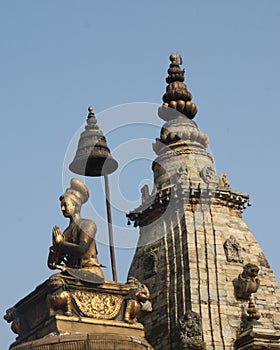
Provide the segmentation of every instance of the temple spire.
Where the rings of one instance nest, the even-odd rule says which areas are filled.
[[[190,119],[194,118],[197,112],[197,106],[191,102],[192,98],[191,93],[187,90],[187,86],[184,83],[184,76],[185,70],[180,67],[182,63],[182,57],[177,54],[172,53],[169,58],[171,62],[169,66],[168,73],[166,80],[167,83],[166,92],[162,97],[163,101],[163,106],[159,108],[158,114],[160,118],[164,120],[168,120],[186,117]],[[170,110],[170,108],[175,110],[180,113]]]

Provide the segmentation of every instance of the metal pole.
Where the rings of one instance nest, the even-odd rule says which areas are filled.
[[[111,265],[112,271],[113,281],[117,282],[116,262],[115,259],[114,244],[113,239],[112,220],[111,211],[110,200],[109,185],[108,176],[106,175],[104,175],[105,188],[106,198],[107,217],[108,223],[108,227],[109,239],[110,249]]]

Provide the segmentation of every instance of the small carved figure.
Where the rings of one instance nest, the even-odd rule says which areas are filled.
[[[68,270],[69,273],[74,270],[81,269],[85,269],[87,276],[92,275],[92,281],[94,284],[94,275],[99,283],[104,281],[104,275],[100,268],[103,265],[100,265],[97,259],[97,251],[95,241],[96,225],[93,221],[81,218],[80,215],[81,206],[89,199],[89,193],[87,188],[79,179],[72,179],[70,188],[68,188],[64,194],[60,196],[62,214],[66,217],[70,219],[70,223],[66,230],[62,233],[59,227],[55,226],[52,231],[53,239],[53,244],[50,248],[50,251],[48,259],[48,265],[50,269],[59,269],[63,271]],[[81,280],[84,275],[80,272]]]
[[[143,255],[143,262],[144,276],[146,279],[154,275],[158,272],[158,261],[157,250],[151,250]]]
[[[241,263],[245,260],[241,257],[241,249],[240,245],[237,241],[233,235],[232,235],[225,241],[224,246],[224,248],[226,256],[228,262],[237,262]]]
[[[140,311],[141,310],[147,312],[153,311],[152,310],[152,306],[150,300],[149,302],[150,293],[146,285],[140,283],[137,279],[133,277],[129,277],[127,283],[130,285],[135,286],[135,289],[132,290],[132,294],[128,297],[126,304],[126,307],[124,316],[124,320],[127,322],[132,324],[137,322],[137,317]]]
[[[188,169],[182,166],[180,167],[179,167],[177,171],[178,177],[177,182],[182,185],[184,185],[188,184],[189,180]]]
[[[246,299],[247,301],[250,297],[252,293],[256,293],[258,289],[260,284],[260,280],[257,277],[259,270],[258,266],[254,264],[250,263],[249,263],[244,266],[242,274],[241,273],[238,277],[237,290],[237,297],[241,299]]]
[[[47,295],[47,299],[46,299],[49,310],[49,316],[52,316],[56,314],[59,310],[63,312],[64,315],[68,316],[72,315],[71,304],[71,297],[69,292],[65,290],[65,288],[64,279],[59,277],[53,276],[55,277],[50,278],[49,283],[48,285],[51,292],[51,293]]]
[[[16,314],[16,310],[13,306],[12,308],[7,309],[4,318],[8,323],[11,323],[11,327],[12,331],[16,334],[20,334],[20,321]]]
[[[201,172],[201,176],[204,182],[208,184],[208,183],[213,182],[215,182],[216,174],[214,169],[210,166],[207,166],[203,168]]]
[[[142,199],[142,203],[144,203],[149,197],[149,189],[148,185],[144,185],[141,189]]]
[[[230,189],[230,186],[227,175],[226,174],[221,172],[221,173],[218,174],[219,180],[218,187],[223,188],[224,188]]]
[[[202,350],[206,349],[206,346],[204,341],[202,341],[202,331],[201,318],[196,312],[192,311],[188,311],[182,318],[180,318],[178,323],[179,329],[180,338],[182,347],[182,349],[191,349]]]

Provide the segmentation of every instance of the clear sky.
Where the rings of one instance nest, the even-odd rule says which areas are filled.
[[[217,171],[227,172],[232,188],[250,195],[253,206],[245,212],[244,218],[261,246],[279,282],[280,278],[279,257],[279,152],[279,115],[280,78],[279,61],[280,0],[256,0],[141,1],[49,0],[1,1],[0,21],[1,51],[1,81],[0,85],[2,208],[1,213],[2,249],[0,260],[2,269],[1,314],[51,275],[46,265],[48,249],[51,243],[51,227],[56,224],[64,228],[68,224],[60,212],[58,198],[68,184],[67,161],[71,156],[72,138],[85,121],[89,104],[93,106],[101,128],[108,132],[107,139],[114,155],[123,165],[118,173],[110,177],[116,240],[119,281],[125,281],[133,250],[129,248],[137,241],[137,229],[126,228],[125,211],[133,209],[139,201],[139,188],[151,178],[152,143],[163,123],[156,115],[155,104],[159,104],[165,88],[165,79],[171,51],[182,54],[187,77],[186,82],[199,111],[196,120],[201,130],[209,135],[211,151],[215,158]],[[96,221],[104,215],[104,197],[97,180],[86,180],[93,199],[87,213],[91,214],[95,206],[97,213],[91,216]],[[98,230],[99,260],[108,265],[108,249],[105,244],[106,228],[101,222]],[[3,319],[0,323],[0,348],[6,350],[15,337]],[[110,278],[110,268],[105,275]],[[124,105],[104,112],[117,105]],[[135,128],[135,122],[142,123]]]

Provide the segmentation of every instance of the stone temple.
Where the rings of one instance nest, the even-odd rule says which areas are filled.
[[[95,224],[90,220],[79,218],[80,207],[88,198],[89,194],[85,185],[76,179],[72,179],[70,186],[60,198],[62,209],[68,205],[70,209],[64,216],[70,218],[70,226],[61,234],[58,228],[54,229],[48,264],[50,268],[62,270],[52,276],[7,311],[5,318],[18,336],[9,350],[138,350],[178,350],[182,349],[199,350],[221,350],[280,349],[280,291],[274,275],[260,247],[242,218],[243,209],[250,205],[249,197],[231,188],[228,178],[224,173],[216,174],[213,159],[207,148],[209,143],[208,136],[200,131],[193,120],[197,112],[197,108],[185,83],[181,57],[171,53],[163,104],[158,110],[158,115],[164,122],[159,137],[152,146],[156,155],[152,168],[154,175],[154,188],[150,194],[147,185],[142,188],[142,204],[127,214],[128,220],[140,228],[139,239],[126,284],[106,280],[100,269],[94,242]],[[112,158],[101,130],[97,126],[94,114],[90,108],[85,130],[81,136],[76,157],[69,167],[73,172],[90,176],[105,176],[116,169],[117,163]],[[86,234],[90,228],[92,232],[89,239]],[[108,159],[106,172],[104,165]]]
[[[209,140],[206,134],[200,131],[193,119],[197,111],[196,105],[191,102],[192,96],[184,83],[184,71],[180,67],[182,59],[174,54],[170,56],[171,63],[168,71],[166,92],[163,96],[163,104],[158,111],[159,117],[165,121],[158,138],[152,146],[157,156],[153,163],[154,181],[154,189],[150,195],[145,187],[142,191],[142,205],[128,214],[129,219],[141,229],[137,248],[128,274],[136,277],[150,288],[153,313],[144,315],[140,320],[144,323],[148,341],[157,349],[213,349],[217,350],[242,349],[280,349],[280,292],[274,275],[260,247],[242,219],[242,211],[249,204],[249,197],[231,188],[226,175],[222,173],[216,175],[212,157],[207,150]]]

